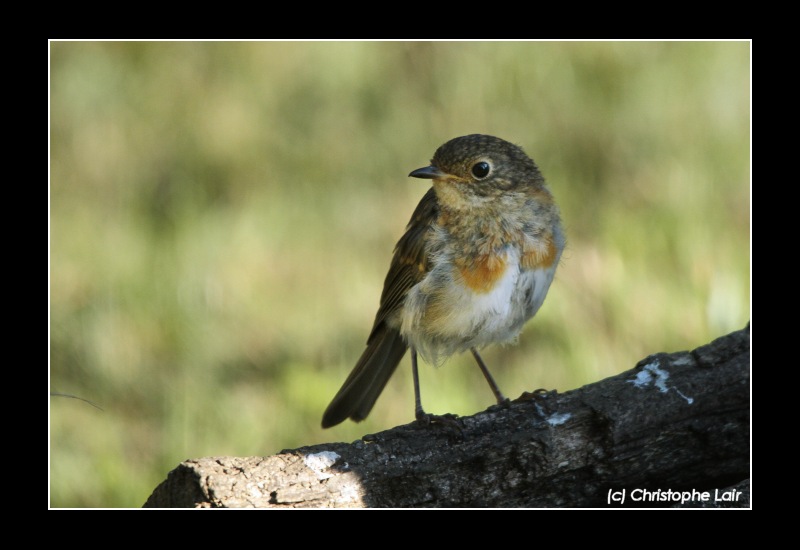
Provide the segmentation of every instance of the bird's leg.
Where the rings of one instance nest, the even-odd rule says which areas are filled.
[[[422,422],[425,417],[427,416],[422,407],[421,402],[419,379],[418,371],[417,356],[416,350],[412,347],[411,350],[411,357],[412,371],[415,395],[415,416],[418,421]]]
[[[484,375],[488,383],[496,398],[498,404],[503,404],[508,403],[508,399],[501,392],[482,359],[474,347],[469,349],[470,350]]]
[[[417,358],[417,354],[415,349],[411,346],[411,355],[412,371],[415,394],[415,415],[417,422],[423,425],[429,425],[433,423],[440,424],[456,428],[461,434],[462,428],[454,414],[436,415],[429,414],[425,412],[421,404],[420,390]]]

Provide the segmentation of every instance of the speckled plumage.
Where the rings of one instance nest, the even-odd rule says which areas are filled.
[[[323,416],[323,427],[333,426],[348,418],[358,421],[367,416],[408,347],[435,365],[455,353],[471,349],[490,383],[494,384],[475,350],[489,344],[515,341],[525,322],[541,308],[565,244],[558,209],[536,165],[518,146],[492,136],[474,134],[453,139],[437,149],[430,166],[413,171],[410,176],[433,180],[433,185],[420,202],[397,246],[385,281],[380,305],[365,351]],[[417,417],[422,413],[417,392]],[[493,387],[499,401],[502,395]]]

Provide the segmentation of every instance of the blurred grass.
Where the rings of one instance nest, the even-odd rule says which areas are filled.
[[[50,397],[50,505],[54,507],[137,507],[180,460],[212,455],[271,454],[290,447],[336,440],[348,441],[413,419],[413,393],[406,358],[367,421],[321,431],[320,415],[363,349],[394,245],[428,183],[406,178],[409,171],[425,165],[437,146],[455,136],[476,132],[494,134],[522,145],[539,164],[561,206],[570,243],[544,308],[525,329],[517,347],[489,348],[484,355],[504,391],[511,396],[541,387],[565,391],[630,368],[647,353],[692,348],[746,324],[750,314],[750,49],[748,43],[106,43],[53,42],[50,51],[50,391],[69,393],[98,402],[104,412],[74,399]],[[493,397],[469,357],[454,357],[442,369],[422,368],[423,401],[429,412],[470,414],[490,406]]]

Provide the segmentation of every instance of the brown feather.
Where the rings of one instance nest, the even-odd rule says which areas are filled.
[[[424,247],[426,239],[425,234],[430,231],[438,212],[438,204],[435,192],[431,188],[422,199],[413,214],[405,233],[396,245],[390,268],[385,280],[379,308],[365,350],[352,371],[324,413],[322,423],[323,428],[332,427],[349,418],[355,421],[361,421],[368,415],[406,351],[408,346],[393,323],[394,314],[402,308],[405,297],[409,290],[424,278],[429,268]]]
[[[439,210],[438,199],[432,187],[423,197],[414,212],[404,234],[396,245],[390,267],[385,280],[379,307],[372,330],[373,334],[382,323],[391,318],[402,306],[406,295],[411,288],[422,280],[428,272],[430,268],[425,249],[426,233],[430,231],[438,215]]]

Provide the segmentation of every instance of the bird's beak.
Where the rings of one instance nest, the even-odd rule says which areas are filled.
[[[424,179],[434,179],[441,178],[447,175],[434,166],[432,165],[426,167],[420,168],[413,171],[409,174],[409,177],[412,177]]]

